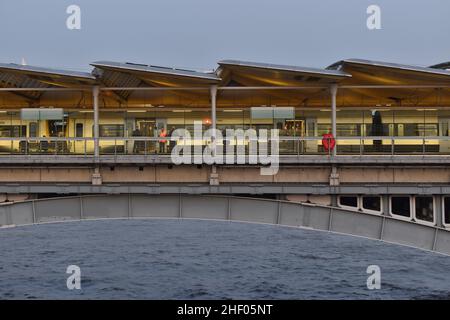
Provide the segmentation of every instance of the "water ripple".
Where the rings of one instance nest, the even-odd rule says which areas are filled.
[[[181,299],[397,299],[450,299],[450,281],[448,275],[450,258],[409,248],[369,240],[307,230],[262,225],[184,220],[180,221],[170,220],[113,220],[109,221],[85,221],[61,224],[30,226],[0,231],[0,247],[2,254],[0,261],[0,298],[5,299]],[[368,290],[366,286],[367,277],[366,268],[372,264],[380,265],[382,272],[382,286],[380,290]],[[68,290],[66,286],[66,267],[73,264],[80,266],[82,290]]]

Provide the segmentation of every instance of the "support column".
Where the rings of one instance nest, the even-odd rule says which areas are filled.
[[[216,109],[217,87],[216,85],[212,85],[210,88],[211,108],[211,127],[212,131],[211,140],[212,153],[215,157],[216,153],[216,129],[217,120]],[[212,165],[211,169],[210,180],[210,185],[219,185],[219,180],[217,170],[215,165]]]
[[[93,86],[93,100],[94,126],[93,130],[94,144],[94,161],[98,163],[99,155],[99,105],[98,101],[99,93],[99,86]],[[92,185],[102,185],[102,179],[99,168],[96,164],[92,177]]]
[[[213,129],[212,136],[213,140],[215,140],[216,136],[216,131],[215,133],[217,120],[216,111],[216,105],[217,91],[217,87],[216,85],[212,85],[210,88],[211,106],[211,129]]]
[[[336,122],[337,117],[336,112],[337,114],[336,108],[336,104],[337,90],[338,88],[336,84],[332,84],[330,88],[331,96],[331,114],[332,134],[333,136],[336,140],[337,135],[337,129]],[[336,141],[336,145],[333,149],[332,155],[336,157],[337,151],[337,141]]]
[[[95,159],[98,159],[99,155],[99,107],[98,103],[99,91],[99,87],[94,85],[93,90],[93,98],[94,128],[93,136],[94,138],[94,155]]]

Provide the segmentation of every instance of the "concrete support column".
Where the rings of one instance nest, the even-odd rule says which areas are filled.
[[[94,86],[93,91],[93,98],[94,128],[93,136],[94,138],[94,156],[97,160],[99,156],[99,105],[98,101],[99,93],[99,88],[98,86]]]
[[[331,96],[331,117],[332,133],[334,138],[336,139],[337,135],[337,125],[336,127],[337,117],[336,104],[337,90],[338,88],[336,84],[332,84],[330,88]],[[337,151],[337,142],[336,140],[336,145],[333,149],[332,155],[336,157]]]
[[[339,173],[338,169],[334,164],[331,168],[330,176],[329,181],[330,186],[335,187],[340,185],[339,177]]]
[[[96,162],[98,161],[99,157],[99,100],[98,102],[99,94],[99,86],[94,86],[93,89],[93,102],[94,126],[93,130],[94,144],[94,158]],[[102,184],[102,180],[100,172],[99,167],[95,167],[94,172],[92,175],[92,184],[95,185],[100,185]]]
[[[213,129],[212,138],[214,141],[216,137],[216,132],[215,134],[217,120],[216,111],[216,105],[217,91],[217,87],[216,85],[212,85],[210,88],[211,108],[211,129]]]
[[[212,132],[211,139],[212,153],[215,157],[216,153],[216,140],[217,118],[216,106],[217,94],[217,85],[212,85],[210,88],[211,110],[211,126]],[[219,185],[219,179],[216,166],[212,165],[211,169],[210,180],[210,185]]]
[[[444,226],[443,215],[443,207],[444,197],[441,195],[437,195],[433,198],[435,198],[435,218],[436,226],[439,227],[446,227]]]
[[[211,166],[211,171],[209,179],[210,185],[216,186],[219,185],[219,175],[217,171],[217,167],[214,165]]]

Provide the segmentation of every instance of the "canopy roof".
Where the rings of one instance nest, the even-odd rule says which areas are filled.
[[[47,68],[9,63],[10,64],[0,63],[0,88],[36,88],[40,89],[51,88],[64,88],[88,86],[94,85],[97,81],[95,77],[91,73]],[[40,99],[43,94],[43,91],[20,91],[13,94],[28,101],[30,104],[35,102]]]
[[[445,69],[450,71],[450,61],[446,62],[445,62],[431,66],[430,67],[430,68],[441,69]]]
[[[335,63],[327,68],[330,70],[339,70],[352,74],[351,78],[345,81],[346,84],[365,85],[429,85],[446,83],[450,83],[450,71],[428,67],[416,66],[392,63],[357,59],[347,59]]]
[[[189,84],[193,85],[197,84],[217,84],[221,79],[213,72],[203,72],[192,70],[165,67],[132,63],[125,63],[106,61],[100,61],[90,64],[95,67],[93,73],[103,79],[103,73],[100,71],[108,70],[127,74],[139,79],[151,86],[179,86]]]
[[[218,62],[219,67],[214,71],[201,71],[141,64],[106,61],[92,62],[93,72],[84,72],[54,69],[14,64],[0,64],[0,88],[33,88],[42,90],[19,91],[15,90],[3,91],[2,95],[13,95],[17,98],[25,99],[28,104],[42,103],[47,88],[89,88],[96,85],[106,88],[102,91],[102,104],[118,107],[130,105],[149,104],[201,106],[209,106],[209,87],[216,84],[221,89],[218,93],[218,105],[230,106],[266,104],[308,106],[329,105],[329,85],[339,84],[338,103],[347,105],[358,106],[380,104],[406,105],[411,104],[418,105],[445,104],[450,106],[450,70],[446,70],[450,63],[444,63],[429,67],[424,67],[357,59],[348,59],[339,61],[324,69],[234,60],[222,60]],[[77,105],[88,101],[90,93],[85,91],[84,96],[72,95],[72,99],[77,101]],[[59,93],[59,99],[66,99],[63,93]],[[4,99],[2,104],[8,104],[9,99]],[[135,88],[145,88],[144,92]],[[71,94],[66,93],[67,100]],[[54,98],[56,92],[50,96]]]
[[[286,65],[271,64],[233,60],[223,60],[218,62],[220,67],[217,71],[224,80],[223,85],[260,86],[283,86],[318,85],[326,83],[332,83],[337,82],[345,78],[350,78],[351,75],[342,71],[338,70],[321,69]]]

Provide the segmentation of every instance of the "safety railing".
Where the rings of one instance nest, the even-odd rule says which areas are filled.
[[[284,136],[277,139],[269,138],[265,139],[239,138],[228,138],[216,142],[216,152],[220,154],[228,154],[231,150],[234,154],[243,153],[247,155],[260,154],[262,150],[267,150],[267,154],[275,154],[296,156],[307,155],[323,155],[332,156],[334,147],[337,155],[357,155],[361,156],[378,155],[450,155],[450,137],[432,136],[387,136],[339,137],[327,139],[320,137],[288,137]],[[211,147],[211,139],[196,139],[144,137],[109,137],[98,139],[100,156],[105,155],[141,155],[145,156],[154,155],[170,155],[175,146],[191,147],[190,154],[204,153],[206,147]],[[95,139],[91,137],[87,138],[19,137],[17,138],[0,138],[0,157],[4,155],[20,155],[25,156],[30,155],[72,155],[88,157],[94,155]]]

